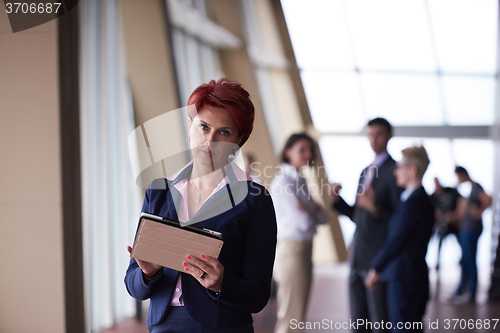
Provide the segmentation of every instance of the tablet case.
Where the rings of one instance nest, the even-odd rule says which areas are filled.
[[[186,256],[189,255],[199,258],[201,254],[208,255],[217,259],[223,244],[220,234],[206,229],[202,229],[191,227],[181,227],[178,222],[166,220],[159,217],[153,218],[149,216],[142,216],[139,225],[136,235],[131,256],[133,259],[138,259],[157,264],[183,272],[185,267],[181,264],[186,260]]]

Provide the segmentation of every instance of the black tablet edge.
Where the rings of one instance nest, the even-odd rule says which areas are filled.
[[[142,212],[141,214],[138,229],[143,218],[147,218],[154,221],[165,224],[170,225],[177,228],[190,230],[191,231],[205,236],[219,240],[223,240],[222,233],[205,228],[203,228],[191,225],[185,226],[181,226],[180,222],[175,220],[155,215],[148,213]],[[135,234],[137,235],[138,228]]]

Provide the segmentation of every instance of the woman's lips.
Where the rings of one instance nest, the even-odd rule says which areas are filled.
[[[204,156],[208,157],[212,157],[213,154],[212,153],[210,150],[202,150],[202,152],[204,155]]]

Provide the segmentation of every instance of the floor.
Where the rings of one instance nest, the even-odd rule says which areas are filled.
[[[500,331],[500,321],[493,330],[496,320],[500,319],[500,303],[487,303],[486,299],[489,282],[489,270],[479,270],[479,277],[480,281],[477,304],[455,305],[447,301],[458,282],[460,273],[459,267],[443,267],[439,275],[440,280],[438,284],[438,275],[434,269],[430,272],[431,288],[431,299],[428,305],[424,323],[425,332],[467,332],[476,333]],[[347,279],[349,270],[347,264],[339,264],[335,265],[319,265],[315,267],[311,297],[306,320],[312,328],[304,330],[305,333],[320,332],[350,332],[350,329],[334,328],[349,322]],[[275,322],[276,300],[272,299],[264,310],[254,316],[255,333],[272,333]],[[128,319],[110,329],[99,333],[139,333],[148,332],[146,324],[138,323],[135,319]],[[490,329],[485,328],[486,319],[490,319]],[[480,326],[481,323],[482,328],[469,329],[467,325]],[[320,328],[326,324],[334,329]]]

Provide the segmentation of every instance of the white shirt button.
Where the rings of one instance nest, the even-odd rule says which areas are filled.
[[[180,292],[180,289],[178,288],[175,289],[176,292]]]

